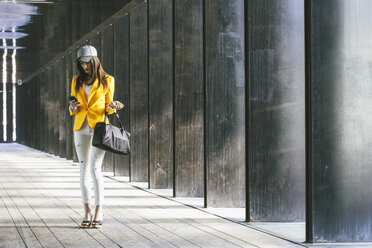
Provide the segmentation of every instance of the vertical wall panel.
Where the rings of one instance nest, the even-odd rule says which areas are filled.
[[[0,142],[3,142],[4,138],[3,140],[3,92],[4,94],[3,89],[3,85],[1,82],[0,87],[1,87],[0,92],[1,90],[0,95],[0,123]],[[19,95],[21,95],[20,93]]]
[[[308,148],[310,153],[309,169],[312,180],[309,185],[311,194],[310,199],[311,203],[310,222],[312,226],[307,226],[313,233],[313,241],[317,242],[352,241],[363,242],[372,240],[372,189],[370,185],[372,181],[372,154],[370,150],[372,143],[372,111],[371,107],[372,89],[371,61],[372,57],[372,35],[369,30],[372,25],[371,11],[372,7],[372,2],[368,0],[349,1],[345,0],[331,0],[327,1],[310,1],[310,27],[310,35],[308,40],[311,51],[307,58],[310,71],[308,79],[310,84],[309,91],[311,101],[309,106],[310,122],[310,144]]]
[[[40,103],[40,81],[39,75],[35,77],[35,89],[34,94],[38,96],[39,96],[39,97],[35,97],[35,110],[34,114],[35,122],[35,129],[38,130],[35,139],[35,148],[39,150],[42,150],[41,145],[40,138],[41,140],[40,129],[41,110]]]
[[[45,147],[44,136],[45,132],[44,131],[45,124],[44,120],[44,116],[43,112],[44,110],[44,106],[42,101],[41,92],[42,78],[40,73],[37,77],[38,84],[37,85],[37,90],[36,94],[37,94],[41,97],[38,97],[38,104],[37,102],[38,108],[38,112],[37,129],[41,131],[39,131],[38,140],[38,149],[42,151],[44,151]]]
[[[104,69],[106,70],[106,66],[103,60],[102,52],[103,48],[102,43],[103,45],[102,37],[102,33],[98,33],[90,39],[90,44],[96,48],[98,57],[100,60]],[[113,155],[107,152],[106,151],[105,156],[102,165],[102,171],[113,171],[112,157]],[[110,65],[110,61],[108,61],[107,63],[108,68]]]
[[[148,144],[148,90],[148,52],[147,19],[147,11],[148,5],[144,3],[130,12],[130,105],[130,110],[131,152],[130,158],[131,174],[131,181],[148,182],[148,159],[149,155]]]
[[[150,169],[150,188],[172,188],[173,186],[173,128],[173,43],[172,30],[173,26],[172,7],[173,5],[172,0],[151,0],[149,3],[149,117],[150,141],[150,159],[149,163]]]
[[[69,79],[69,93],[71,90],[71,86],[72,78],[73,76],[78,74],[78,72],[75,60],[76,60],[76,56],[78,48],[74,48],[72,52],[72,58],[71,56],[72,62],[71,60],[72,68],[72,75]],[[78,162],[79,161],[77,155],[77,153],[75,148],[74,137],[72,133],[73,149],[73,160],[74,162]],[[73,128],[74,122],[74,116],[71,117],[72,126]]]
[[[17,132],[17,138],[16,142],[22,144],[23,140],[22,134],[23,133],[18,130],[21,126],[21,118],[19,115],[23,114],[21,111],[23,110],[18,106],[21,102],[19,100],[21,96],[21,94],[22,88],[17,85],[16,86],[16,100],[17,98],[16,110],[17,116],[16,114]],[[0,129],[0,142],[2,142],[2,132]],[[0,100],[0,108],[2,112],[2,104]],[[2,118],[0,113],[0,123]],[[0,99],[2,99],[1,96],[1,92],[0,95]],[[0,126],[1,128],[1,124]]]
[[[206,163],[207,169],[206,174],[207,186],[206,205],[217,207],[245,207],[245,75],[244,52],[244,0],[206,0],[205,8],[206,31],[205,29],[206,59],[206,146]]]
[[[41,146],[42,146],[41,150],[47,152],[48,152],[48,129],[47,108],[46,101],[47,93],[45,87],[45,70],[41,71],[39,78],[40,80],[40,97],[41,113],[41,122],[43,126],[42,126],[44,131],[42,132],[41,133]],[[18,125],[22,123],[23,122],[17,122],[17,135],[17,137],[19,133],[19,129]],[[19,87],[19,88],[23,90],[23,86]],[[17,112],[17,116],[21,113]]]
[[[71,160],[73,159],[73,151],[74,147],[73,140],[73,127],[71,119],[68,108],[65,111],[66,120],[65,121],[66,143],[66,159]],[[65,92],[65,99],[68,99],[68,96],[70,96],[71,86],[71,80],[73,76],[72,73],[72,66],[75,66],[71,63],[72,59],[72,53],[70,53],[63,59],[63,63],[65,64],[65,70],[63,74],[63,84],[66,89]],[[67,101],[67,105],[68,107],[68,103]]]
[[[90,31],[94,24],[91,24],[92,21],[99,19],[99,17],[94,19],[94,16],[100,13],[98,8],[93,8],[93,1],[79,1],[79,4],[76,6],[74,6],[80,10],[78,23],[80,28],[79,33],[81,35],[87,34]]]
[[[49,88],[52,98],[50,99],[52,107],[51,112],[51,121],[52,125],[51,128],[53,131],[53,137],[52,137],[54,149],[53,147],[53,154],[57,156],[61,155],[60,154],[59,147],[59,124],[60,110],[59,112],[60,105],[58,99],[59,90],[58,79],[54,79],[58,74],[58,69],[57,71],[58,66],[56,61],[54,61],[52,65],[50,70],[49,79],[47,83],[50,88]]]
[[[36,142],[35,143],[38,130],[37,131],[35,127],[36,121],[36,116],[34,113],[36,109],[36,97],[34,97],[36,94],[36,86],[37,78],[34,78],[32,82],[29,86],[29,89],[27,98],[28,106],[27,106],[29,114],[28,119],[27,125],[28,125],[30,131],[29,142],[29,146],[35,148]]]
[[[91,40],[86,43],[89,43],[96,48],[98,57],[99,57],[102,63],[101,50],[101,33],[98,33],[90,39]],[[76,52],[75,55],[76,57]]]
[[[248,29],[249,55],[249,134],[248,138],[249,146],[249,182],[250,204],[249,211],[251,220],[258,221],[304,221],[305,217],[305,109],[304,46],[304,1],[292,0],[249,0],[248,5],[248,18],[250,22]]]
[[[175,45],[175,117],[175,196],[191,196],[198,197],[203,196],[204,192],[204,123],[203,58],[203,0],[175,0],[175,21],[174,19]]]
[[[34,112],[32,110],[34,106],[34,100],[32,97],[32,91],[34,84],[34,79],[31,84],[27,85],[27,91],[25,100],[26,98],[27,100],[27,120],[26,118],[27,131],[26,135],[27,143],[26,141],[27,146],[33,147],[34,143],[34,139],[36,130],[34,130],[33,125],[33,120],[34,120],[32,112]]]
[[[102,33],[101,40],[101,54],[100,58],[102,65],[104,69],[109,75],[114,76],[113,74],[114,70],[114,41],[113,26],[111,25],[105,29]],[[108,172],[114,172],[114,157],[112,153],[108,152],[106,152],[104,160],[102,167],[102,170]]]
[[[29,137],[31,132],[30,127],[30,125],[27,125],[29,118],[29,113],[28,104],[26,107],[26,111],[24,113],[24,140],[25,140],[24,144],[28,146],[30,145],[29,143],[30,137]],[[27,85],[24,90],[23,95],[23,99],[26,101],[24,102],[28,101],[28,96],[29,86]]]
[[[12,142],[13,130],[13,103],[12,88],[13,84],[9,82],[6,84],[7,92],[7,140],[8,142]]]
[[[68,106],[68,100],[66,96],[66,88],[64,80],[64,76],[66,72],[66,69],[63,58],[60,58],[57,63],[56,66],[56,74],[59,78],[54,82],[58,84],[58,91],[57,95],[58,103],[59,122],[58,120],[59,132],[59,156],[65,158],[66,156],[66,126],[67,118],[66,113],[69,109],[65,106]]]
[[[115,86],[115,100],[121,101],[125,106],[123,110],[119,111],[119,116],[125,130],[129,130],[129,115],[130,111],[129,100],[129,15],[126,15],[114,24],[114,64]],[[115,175],[120,176],[129,176],[129,156],[118,155],[114,155],[115,163]]]
[[[48,67],[45,72],[45,77],[44,86],[46,94],[45,103],[45,104],[47,111],[47,120],[46,124],[47,126],[48,148],[47,152],[52,154],[54,151],[53,139],[55,134],[54,135],[53,118],[52,114],[53,110],[53,86],[48,82],[50,82],[52,77],[51,67]]]
[[[103,10],[104,6],[102,6],[102,0],[98,0],[100,1],[95,1],[90,4],[90,9],[88,13],[89,16],[90,14],[90,29],[92,29],[100,24],[102,21]]]

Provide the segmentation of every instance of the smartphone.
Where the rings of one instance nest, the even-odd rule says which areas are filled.
[[[78,101],[78,99],[74,96],[69,96],[69,101]]]

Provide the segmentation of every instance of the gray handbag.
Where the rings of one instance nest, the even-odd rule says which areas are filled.
[[[101,149],[117,154],[128,155],[130,152],[130,141],[129,143],[130,133],[125,131],[120,121],[119,116],[117,113],[114,115],[117,119],[120,127],[118,127],[110,123],[106,125],[107,113],[105,113],[105,117],[104,122],[98,122],[95,127],[93,136],[92,145]]]

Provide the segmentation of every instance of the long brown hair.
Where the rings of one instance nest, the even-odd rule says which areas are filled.
[[[108,75],[104,70],[98,57],[94,56],[93,56],[90,62],[92,65],[91,75],[87,74],[83,69],[80,64],[80,60],[76,62],[77,68],[79,72],[76,82],[76,91],[80,90],[79,89],[83,84],[85,82],[90,78],[92,78],[94,83],[94,81],[97,77],[99,82],[98,87],[99,88],[101,84],[102,83],[104,87],[107,87],[107,77]]]

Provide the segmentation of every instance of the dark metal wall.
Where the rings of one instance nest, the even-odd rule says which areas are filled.
[[[69,46],[77,41],[84,35],[88,33],[131,1],[129,0],[65,0],[61,1],[51,1],[53,4],[39,4],[38,15],[32,16],[31,20],[32,24],[22,27],[22,31],[30,35],[22,39],[17,40],[17,45],[26,47],[28,48],[17,53],[17,73],[22,79],[26,78],[29,74],[34,72],[54,58],[64,52]]]
[[[147,4],[142,2],[139,6],[130,12],[130,31],[129,35],[130,39],[130,53],[129,57],[130,61],[130,69],[129,73],[130,77],[129,93],[130,97],[130,115],[131,147],[130,163],[131,173],[131,181],[135,182],[148,181],[149,173],[149,133],[148,129],[149,121],[149,111],[148,100],[149,96],[148,87],[148,29]]]
[[[305,221],[305,82],[304,21],[304,1],[292,0],[249,0],[248,5],[248,14],[249,24],[248,28],[249,98],[249,134],[248,139],[249,163],[249,179],[250,217],[252,221]]]
[[[175,196],[204,196],[204,88],[203,37],[203,1],[197,0],[176,0],[174,3],[174,125],[175,129],[174,158],[175,162],[174,173],[174,192]]]
[[[122,99],[126,109],[130,109],[129,101],[130,97],[129,92],[129,37],[129,17],[130,16],[126,15],[116,22],[114,26],[114,70],[113,74],[117,83],[115,84],[116,98],[118,99]],[[120,176],[130,176],[130,171],[129,167],[130,165],[129,156],[124,157],[119,155],[115,155],[114,169],[115,175]],[[126,129],[130,128],[130,119],[129,111],[125,111],[122,113],[120,113],[120,119],[123,125]]]
[[[308,232],[309,240],[317,242],[348,241],[372,241],[372,188],[370,184],[372,180],[372,172],[371,168],[372,158],[370,149],[372,142],[371,129],[372,125],[371,112],[372,85],[371,62],[372,37],[369,31],[372,24],[371,14],[372,2],[367,0],[348,1],[344,0],[332,0],[328,1],[307,1],[308,27],[307,46],[309,50],[307,60],[309,94],[308,117],[310,124],[309,131],[309,191]]]
[[[7,93],[7,141],[12,142],[13,140],[13,93],[12,95],[13,89],[13,84],[11,83],[7,83],[6,87]]]
[[[149,41],[149,119],[149,177],[150,187],[159,188],[173,188],[173,151],[174,147],[173,130],[173,36],[172,38],[173,20],[172,9],[173,5],[172,0],[157,0],[149,2],[148,27]]]
[[[206,0],[204,4],[205,10],[205,36],[205,57],[206,109],[205,118],[206,184],[206,205],[218,207],[245,207],[245,165],[245,140],[245,63],[244,36],[245,32],[244,19],[244,1]]]

